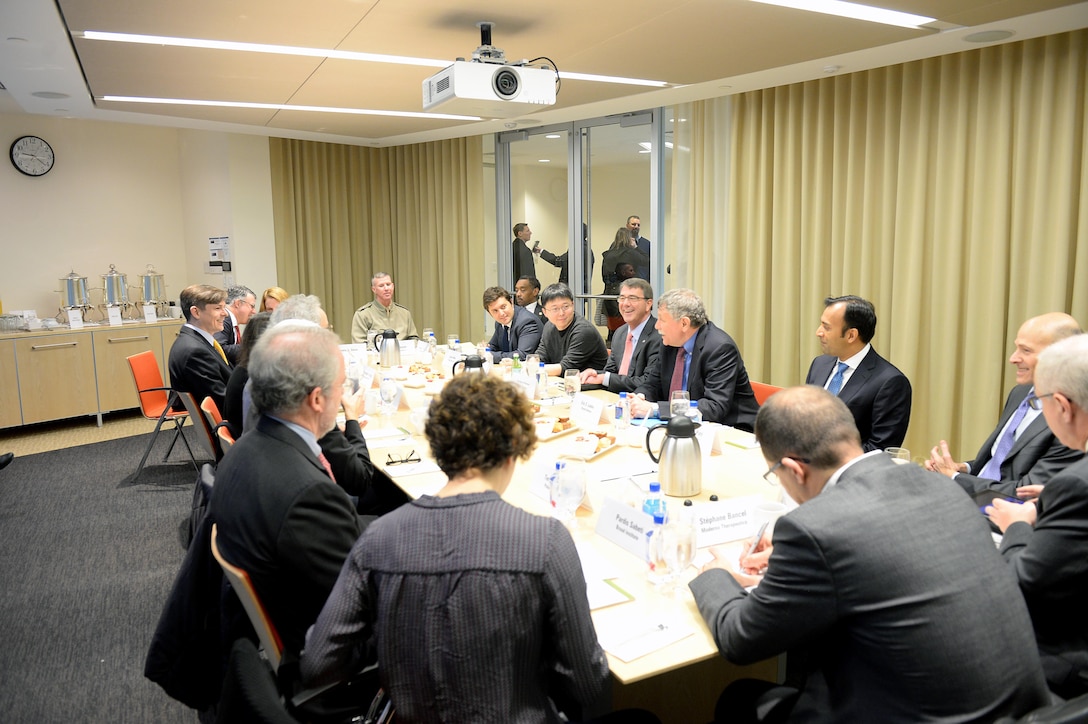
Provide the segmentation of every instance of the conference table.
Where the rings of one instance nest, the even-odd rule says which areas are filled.
[[[680,575],[680,585],[673,591],[664,591],[649,580],[647,562],[596,530],[603,511],[615,512],[619,503],[639,507],[649,482],[659,477],[644,444],[647,428],[637,425],[617,437],[616,444],[596,455],[576,457],[578,429],[551,436],[538,444],[529,460],[518,463],[504,500],[537,515],[553,515],[543,477],[559,458],[584,466],[587,482],[587,497],[568,526],[579,551],[590,589],[591,606],[604,578],[608,580],[606,591],[619,591],[621,602],[593,608],[592,616],[614,677],[613,702],[615,707],[639,706],[655,712],[664,721],[706,721],[712,718],[714,702],[724,685],[734,678],[754,677],[775,680],[781,676],[781,657],[743,668],[729,664],[721,657],[686,585],[709,555],[700,536],[700,550],[693,564]],[[363,430],[374,462],[413,498],[436,493],[447,481],[434,464],[423,431],[425,408],[438,385],[422,389],[402,387],[399,409],[391,414],[371,414]],[[750,433],[722,426],[715,426],[716,452],[703,455],[702,491],[690,499],[695,513],[745,510],[758,501],[783,501],[782,489],[761,479],[768,468]],[[570,398],[562,394],[562,381],[553,379],[548,398],[540,401],[542,416],[569,415]],[[722,545],[729,556],[739,555],[751,530],[741,527],[730,532],[731,541]],[[619,396],[602,389],[579,393],[603,402],[605,412]],[[685,499],[665,496],[670,512],[682,506]],[[615,650],[627,651],[626,661]]]

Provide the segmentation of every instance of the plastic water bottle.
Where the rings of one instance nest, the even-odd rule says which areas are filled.
[[[512,356],[513,361],[512,368],[515,375],[519,374],[523,368],[520,358],[520,352],[514,352]]]
[[[665,515],[661,510],[653,515],[653,526],[647,533],[647,546],[648,580],[655,585],[661,585],[667,582],[669,573],[663,542]]]
[[[547,376],[544,363],[540,361],[535,372],[535,379],[536,399],[544,399],[547,394]]]
[[[615,407],[615,416],[614,427],[618,430],[626,430],[630,425],[630,404],[626,392],[621,392],[617,403]]]
[[[427,344],[430,356],[432,361],[436,358],[437,354],[437,341],[433,332],[428,335]]]
[[[653,516],[658,514],[665,515],[666,511],[666,506],[662,496],[660,482],[654,481],[649,483],[649,491],[643,502],[643,512]]]
[[[702,423],[702,416],[698,406],[698,402],[694,400],[689,402],[689,408],[687,415],[694,423]]]

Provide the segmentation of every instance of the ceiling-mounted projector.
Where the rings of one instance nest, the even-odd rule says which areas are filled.
[[[441,109],[445,113],[500,118],[522,115],[556,103],[556,74],[554,68],[533,67],[524,62],[517,64],[506,63],[503,51],[491,45],[491,23],[480,23],[482,44],[473,54],[472,62],[459,59],[450,66],[422,82],[423,110]]]

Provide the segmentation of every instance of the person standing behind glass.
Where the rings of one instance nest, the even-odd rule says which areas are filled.
[[[383,684],[395,705],[398,719],[414,722],[465,721],[559,721],[557,703],[573,718],[605,693],[610,671],[591,619],[580,560],[569,533],[558,520],[532,515],[505,502],[501,496],[512,480],[517,463],[528,459],[537,440],[529,402],[514,385],[485,375],[462,375],[452,379],[432,404],[425,430],[434,459],[449,481],[435,496],[425,495],[371,524],[350,553],[331,594],[308,637],[300,669],[308,687],[342,680],[366,660],[367,645],[376,645]]]

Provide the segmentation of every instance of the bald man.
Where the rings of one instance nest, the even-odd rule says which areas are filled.
[[[1026,320],[1018,331],[1009,361],[1016,369],[1016,386],[1011,390],[997,426],[984,443],[974,459],[968,462],[957,462],[952,459],[947,442],[943,440],[931,450],[931,458],[925,464],[926,468],[952,478],[971,495],[989,488],[1024,498],[1035,498],[1049,479],[1084,456],[1083,452],[1071,449],[1062,444],[1050,429],[1044,416],[1028,405],[1028,399],[1034,390],[1034,373],[1039,354],[1051,344],[1082,332],[1077,320],[1065,313],[1048,313]]]

